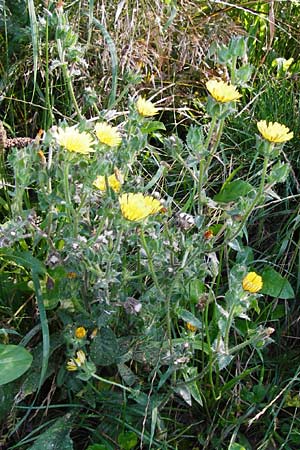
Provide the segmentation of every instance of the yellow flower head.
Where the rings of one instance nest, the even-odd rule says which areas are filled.
[[[282,143],[287,141],[293,138],[293,132],[290,132],[289,128],[276,122],[269,122],[269,124],[264,120],[257,122],[257,127],[263,137],[264,138],[270,142],[277,143]]]
[[[76,328],[75,333],[75,337],[78,339],[84,339],[87,333],[86,329],[85,328],[81,326],[81,327]]]
[[[88,133],[84,132],[80,132],[77,128],[73,127],[67,127],[65,128],[59,128],[56,133],[55,136],[58,143],[60,145],[70,152],[73,152],[83,154],[88,154],[95,151],[91,147],[94,143],[93,139]]]
[[[83,350],[79,350],[76,354],[77,358],[73,358],[68,361],[66,367],[67,370],[70,371],[74,371],[78,370],[78,368],[85,364],[86,360],[86,356]]]
[[[151,215],[155,214],[162,209],[162,205],[158,200],[151,196],[145,196],[141,193],[127,193],[129,194],[124,194],[119,197],[119,201],[121,209],[122,214],[127,220],[134,221],[139,221],[144,219]]]
[[[115,147],[119,145],[121,143],[122,139],[117,127],[114,127],[105,122],[101,122],[96,124],[95,129],[96,134],[100,142],[105,144],[109,146],[110,147]]]
[[[66,365],[66,369],[69,371],[77,371],[78,369],[78,367],[75,362],[74,359],[70,359],[67,363]]]
[[[188,322],[186,323],[186,327],[189,331],[193,332],[196,332],[197,331],[197,327]]]
[[[219,81],[215,79],[211,79],[213,80],[209,80],[206,84],[207,89],[211,95],[217,102],[224,103],[231,102],[239,99],[241,96],[234,85],[228,84],[223,81]]]
[[[136,107],[140,115],[145,116],[143,117],[148,117],[156,115],[158,113],[158,109],[156,108],[152,102],[145,99],[140,96],[137,101],[136,103]]]
[[[122,177],[116,177],[116,175],[112,173],[107,179],[109,187],[115,192],[119,192],[121,188],[122,182]],[[103,176],[98,176],[93,183],[94,186],[98,189],[102,191],[106,191],[106,186],[105,177]]]
[[[263,286],[262,277],[257,274],[254,272],[249,272],[244,278],[242,284],[243,289],[251,293],[255,293],[261,290]]]

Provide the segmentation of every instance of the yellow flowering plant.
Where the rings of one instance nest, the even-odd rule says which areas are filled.
[[[121,174],[120,173],[117,177],[116,174],[113,174],[107,177],[107,184],[105,176],[100,175],[94,180],[93,185],[94,186],[101,191],[106,191],[107,187],[107,185],[115,192],[119,192],[121,188],[123,180],[123,178]]]
[[[87,331],[84,327],[80,326],[75,329],[75,337],[78,339],[84,339],[86,337]]]
[[[120,133],[117,127],[113,127],[113,126],[105,122],[100,122],[95,125],[95,132],[97,137],[100,142],[108,146],[109,147],[117,147],[121,144],[122,140],[121,134]]]
[[[122,214],[124,218],[130,221],[141,221],[147,218],[148,216],[153,215],[161,211],[163,207],[160,201],[151,196],[147,195],[146,196],[141,193],[127,193],[119,196],[119,202]]]
[[[137,101],[136,104],[137,111],[138,111],[141,116],[146,117],[151,117],[157,114],[158,114],[158,110],[155,106],[151,101],[147,100],[140,96]]]
[[[226,103],[236,101],[240,99],[242,95],[239,93],[236,87],[223,81],[219,81],[215,79],[211,79],[206,83],[206,87],[211,96],[215,99],[214,100],[220,103]]]
[[[58,144],[62,147],[68,151],[81,154],[86,155],[95,151],[93,148],[94,142],[91,136],[86,132],[81,132],[75,127],[67,127],[63,128],[59,128],[54,132],[54,136]]]
[[[250,221],[256,208],[263,206],[270,191],[269,173],[274,169],[267,151],[262,160],[251,146],[251,169],[247,165],[248,153],[243,151],[243,137],[236,146],[230,114],[242,103],[241,88],[247,88],[240,71],[234,71],[236,61],[244,52],[245,42],[237,39],[234,47],[223,49],[219,56],[230,61],[228,68],[231,83],[214,79],[207,81],[208,107],[204,115],[188,118],[194,125],[181,133],[179,128],[170,134],[169,128],[152,119],[160,110],[143,96],[116,111],[123,97],[109,104],[108,109],[87,120],[81,117],[77,126],[50,129],[42,142],[35,142],[26,148],[11,150],[7,156],[14,181],[9,187],[9,196],[12,200],[11,217],[0,226],[0,246],[2,250],[4,295],[13,286],[13,296],[24,288],[26,320],[22,321],[22,333],[28,317],[33,326],[40,316],[44,349],[37,349],[43,356],[44,369],[48,356],[55,365],[53,354],[59,344],[65,354],[63,366],[57,368],[64,398],[83,402],[94,411],[104,411],[106,397],[112,398],[110,416],[122,409],[121,421],[134,407],[135,399],[141,405],[146,398],[149,411],[142,407],[145,417],[157,417],[157,423],[146,421],[139,433],[142,445],[153,445],[142,439],[144,432],[154,436],[155,426],[163,423],[159,416],[165,408],[164,400],[182,395],[188,407],[206,413],[210,406],[224,409],[236,385],[260,378],[256,360],[246,373],[237,373],[232,361],[237,356],[248,365],[255,352],[242,352],[246,347],[259,348],[269,342],[270,330],[257,314],[265,295],[286,299],[293,297],[293,290],[283,276],[262,266],[276,251],[261,257],[259,222],[263,209]],[[261,141],[271,150],[293,138],[293,132],[276,122],[259,121],[257,126]],[[244,124],[240,116],[239,125],[251,143],[256,123]],[[39,315],[27,315],[33,296],[38,305]],[[14,327],[23,308],[18,304],[12,318]],[[163,403],[157,403],[151,392],[161,392]],[[159,433],[155,433],[155,447],[161,447]],[[106,122],[117,118],[119,126],[115,127]],[[103,383],[112,391],[104,392]],[[281,165],[274,167],[280,173]],[[2,213],[7,210],[3,202]],[[48,316],[51,327],[46,326]],[[255,254],[255,245],[260,257]]]
[[[272,143],[277,144],[277,143],[281,144],[288,141],[292,139],[294,135],[294,133],[290,131],[288,127],[277,122],[269,122],[268,124],[266,120],[262,120],[257,123],[257,127],[263,138]]]
[[[262,277],[254,272],[250,272],[243,278],[242,285],[244,290],[249,292],[251,293],[255,293],[259,292],[262,288],[263,286]]]

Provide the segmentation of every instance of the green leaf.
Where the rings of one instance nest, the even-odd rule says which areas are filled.
[[[138,441],[137,435],[133,432],[122,432],[124,433],[120,433],[118,437],[118,443],[122,450],[130,450],[134,448],[137,445]]]
[[[189,129],[186,140],[187,144],[187,145],[192,152],[197,155],[202,155],[204,150],[205,154],[204,138],[203,134],[202,127],[192,125]]]
[[[194,279],[190,281],[189,281],[186,287],[188,294],[190,302],[196,305],[198,302],[201,296],[205,291],[205,285],[202,280]]]
[[[260,292],[261,293],[274,297],[282,299],[290,299],[295,298],[295,295],[293,289],[288,280],[284,278],[276,271],[272,268],[268,267],[263,271],[262,275],[263,283],[263,287]]]
[[[0,344],[0,385],[8,383],[20,377],[24,373],[28,370],[32,363],[32,355],[23,347],[19,345],[6,345]]]
[[[133,386],[134,384],[138,382],[138,378],[132,371],[129,367],[122,363],[120,363],[117,365],[119,374],[124,382],[125,383],[129,386]]]
[[[19,252],[21,251],[13,251],[8,248],[1,248],[0,254],[0,258],[3,257],[8,258],[15,262],[18,265],[27,269],[35,272],[35,273],[43,275],[46,271],[44,264],[36,258],[32,256],[31,252],[27,251]]]
[[[271,184],[274,183],[280,183],[285,182],[289,174],[290,170],[290,166],[280,161],[278,161],[272,168],[272,169],[268,177],[268,178],[267,182]]]
[[[119,347],[117,339],[115,335],[111,329],[107,327],[102,327],[92,342],[91,347],[90,355],[93,361],[96,365],[105,366],[111,365],[116,363],[117,358],[119,354]]]
[[[190,312],[182,308],[177,309],[177,313],[178,317],[182,319],[184,322],[189,323],[194,326],[198,329],[202,329],[202,322],[197,318]]]
[[[73,442],[70,437],[71,426],[70,421],[72,414],[67,414],[59,419],[43,433],[39,435],[38,439],[34,442],[36,443],[27,450],[73,450]]]
[[[190,367],[185,371],[183,371],[183,376],[186,383],[186,386],[189,390],[193,399],[201,406],[203,406],[203,403],[201,395],[198,384],[196,379],[198,375],[198,371],[196,367]],[[194,381],[189,381],[192,380]]]
[[[230,444],[228,448],[228,450],[245,450],[247,449],[243,446],[237,443],[232,443],[234,444]]]
[[[242,180],[234,180],[234,181],[227,183],[224,184],[220,192],[214,197],[214,201],[216,201],[222,203],[226,203],[238,200],[241,197],[248,195],[251,191],[255,191],[251,184],[248,183]]]
[[[141,128],[142,133],[146,134],[150,134],[158,130],[165,130],[165,126],[162,122],[158,121],[150,121],[145,123],[144,123]]]

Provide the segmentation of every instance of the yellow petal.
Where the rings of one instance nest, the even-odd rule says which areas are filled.
[[[140,114],[145,117],[152,116],[156,115],[158,112],[158,110],[151,101],[149,101],[141,97],[139,97],[136,103],[136,107],[139,113]]]
[[[270,142],[275,143],[282,143],[287,141],[293,138],[294,135],[293,132],[290,132],[289,128],[284,125],[280,124],[277,122],[270,122],[268,123],[264,120],[260,120],[262,121],[257,122],[257,127],[264,139],[265,139]]]
[[[241,94],[237,91],[236,87],[230,84],[228,84],[223,81],[219,81],[215,79],[211,79],[213,80],[209,80],[206,84],[207,89],[211,95],[216,101],[221,103],[225,103],[237,100],[241,97]]]
[[[262,277],[257,274],[255,273],[257,272],[249,272],[244,278],[242,282],[242,286],[244,290],[249,292],[251,293],[255,293],[261,290],[263,286]]]

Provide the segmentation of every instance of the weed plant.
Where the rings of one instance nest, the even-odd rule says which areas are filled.
[[[45,38],[43,47],[32,45],[34,67],[26,95],[40,95],[43,129],[29,146],[12,149],[2,156],[2,222],[0,227],[1,293],[0,395],[1,443],[7,449],[41,450],[50,448],[99,450],[126,449],[296,449],[299,443],[297,347],[293,344],[287,354],[277,335],[292,335],[295,324],[292,304],[299,287],[297,261],[299,257],[298,214],[290,210],[294,196],[296,152],[287,153],[286,148],[297,139],[297,126],[293,93],[282,71],[271,86],[258,90],[259,98],[243,107],[243,100],[256,97],[256,88],[251,81],[256,68],[247,62],[247,40],[241,36],[210,48],[208,57],[227,77],[226,83],[212,75],[206,84],[205,97],[200,101],[201,117],[195,117],[183,136],[166,130],[164,107],[139,95],[136,77],[132,77],[118,90],[116,49],[106,28],[92,13],[93,2],[89,2],[90,19],[106,41],[112,64],[112,77],[101,86],[104,98],[100,103],[92,90],[83,94],[77,70],[84,70],[83,49],[70,22],[70,8],[50,2],[46,21],[38,25],[39,11],[28,1],[32,31],[52,36],[58,59],[51,59],[51,39]],[[278,202],[275,218],[290,211],[290,217],[278,231],[274,225],[274,200]],[[281,95],[276,108],[266,108],[273,88]],[[46,63],[38,72],[38,49],[43,50],[46,62],[52,61],[51,71]],[[10,105],[5,120],[6,128],[13,110]]]

